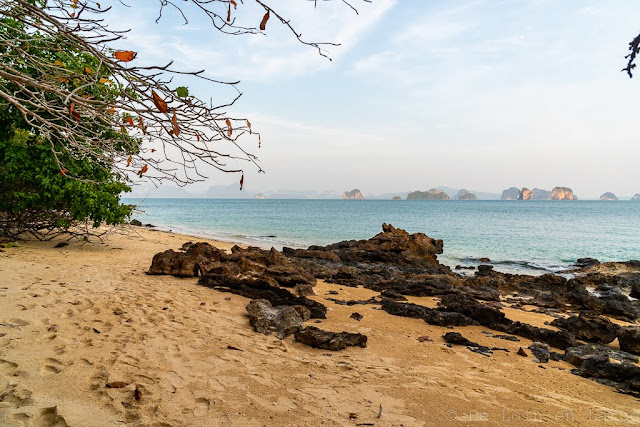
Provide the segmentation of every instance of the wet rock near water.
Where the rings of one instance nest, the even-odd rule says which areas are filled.
[[[307,327],[295,333],[294,337],[296,341],[310,346],[316,348],[334,351],[345,350],[347,347],[354,346],[365,348],[367,343],[367,336],[359,333],[339,332],[332,332],[323,330],[313,326],[307,326]]]

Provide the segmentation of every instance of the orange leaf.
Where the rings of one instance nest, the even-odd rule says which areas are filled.
[[[75,12],[71,13],[70,17],[73,18],[75,18]]]
[[[161,113],[165,113],[168,111],[168,107],[166,102],[153,90],[152,91],[153,102]]]
[[[109,113],[111,114],[115,114],[116,111],[114,107],[110,107],[108,110]]]
[[[269,11],[267,10],[266,14],[264,15],[262,20],[260,24],[260,30],[264,31],[266,28],[266,24],[269,19],[270,15]]]
[[[100,3],[96,3],[96,4],[99,10],[100,8],[101,10],[101,6]]]
[[[142,133],[146,134],[146,131],[147,127],[145,126],[144,125],[142,117],[139,116],[139,128],[144,132]]]
[[[147,172],[148,168],[148,166],[146,163],[138,173],[138,176],[142,177],[143,174]]]
[[[230,22],[231,20],[231,4],[229,4],[227,18],[227,22]]]
[[[228,132],[228,137],[231,137],[233,129],[230,121],[228,117],[225,121],[228,127],[229,127]]]
[[[132,161],[132,155],[130,154],[127,160],[127,167],[129,167]]]
[[[240,181],[240,190],[244,189],[243,188],[244,180],[244,172],[242,172],[242,175]]]
[[[107,79],[103,78],[102,78],[98,81],[102,84],[106,84],[108,81]]]
[[[92,70],[88,67],[85,67],[85,72],[88,74],[92,74]]]
[[[129,51],[116,51],[114,55],[117,60],[124,62],[128,62],[133,60],[137,56],[137,52]]]
[[[152,149],[151,151],[153,154],[156,150],[157,149]]]
[[[64,65],[61,61],[57,60],[55,60],[54,64],[57,66],[64,66]]]
[[[250,124],[249,120],[247,120],[247,125],[249,129],[250,134],[252,134],[251,123]]]
[[[73,104],[72,102],[69,107],[69,111],[71,115],[76,121],[80,121],[81,117],[79,113],[76,111],[74,102]]]
[[[127,117],[125,120],[129,125],[133,127],[134,125],[133,119],[131,117]]]
[[[235,0],[230,0],[230,4],[233,4],[234,5],[234,9],[237,9],[237,4]]]
[[[63,169],[58,173],[61,175],[67,176],[66,175],[69,171],[67,169]]]
[[[172,120],[173,128],[173,132],[175,136],[178,136],[180,132],[177,119],[176,111],[174,108],[173,113]]]
[[[198,143],[200,141],[200,137],[198,133],[196,131],[196,136]]]

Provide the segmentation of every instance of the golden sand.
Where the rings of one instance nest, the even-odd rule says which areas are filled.
[[[0,425],[75,426],[145,425],[157,426],[330,425],[478,425],[524,425],[541,420],[552,425],[625,425],[640,423],[640,406],[637,399],[571,373],[571,366],[563,362],[550,362],[542,368],[531,359],[515,355],[520,346],[527,348],[531,341],[511,342],[490,337],[482,327],[456,327],[464,336],[485,346],[509,348],[509,353],[497,351],[489,358],[462,347],[445,347],[441,336],[452,329],[430,326],[423,321],[392,316],[371,305],[341,306],[325,300],[328,290],[338,291],[337,299],[369,299],[375,291],[318,282],[315,299],[329,306],[328,318],[317,325],[324,329],[365,333],[369,338],[367,349],[353,348],[334,353],[301,345],[289,337],[283,340],[253,332],[246,315],[246,298],[197,286],[197,280],[145,275],[154,253],[180,246],[191,237],[140,228],[139,235],[112,236],[103,244],[73,244],[56,250],[51,242],[25,242],[0,254]],[[550,317],[508,308],[507,317],[541,326]],[[409,298],[413,302],[434,306],[434,298]],[[106,383],[123,382],[127,386],[107,389]],[[355,310],[365,317],[359,322],[349,317]]]

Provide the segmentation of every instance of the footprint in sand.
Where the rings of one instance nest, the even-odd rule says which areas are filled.
[[[63,363],[60,361],[56,359],[52,358],[49,358],[45,359],[45,364],[42,369],[46,372],[54,373],[58,373],[62,371],[63,367]]]
[[[15,363],[2,359],[0,359],[0,374],[2,374],[6,376],[14,376],[15,373],[18,367],[19,366]]]
[[[203,398],[197,398],[195,401],[195,407],[193,411],[194,416],[199,417],[203,417],[207,415],[209,411],[210,407],[210,403],[209,399]]]
[[[58,416],[57,407],[51,407],[42,409],[35,414],[33,418],[33,427],[68,427],[68,425],[63,417],[59,415]]]

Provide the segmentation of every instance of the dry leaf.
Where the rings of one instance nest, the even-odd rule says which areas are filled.
[[[151,153],[154,153],[156,150],[157,149],[151,149]]]
[[[57,60],[55,60],[54,64],[57,66],[64,66],[64,65],[61,61]]]
[[[234,5],[234,9],[237,9],[237,4],[235,0],[230,0],[230,4],[233,4]]]
[[[225,121],[228,127],[228,137],[231,137],[233,129],[231,123],[230,119],[228,117]]]
[[[129,167],[132,161],[132,155],[130,154],[127,160],[127,167]]]
[[[250,124],[249,120],[247,120],[247,124],[250,134],[252,134],[251,123]]]
[[[88,67],[85,67],[85,72],[88,74],[92,74],[92,70]]]
[[[173,134],[176,136],[178,136],[180,132],[177,119],[176,111],[174,108],[173,113],[172,119],[173,129]]]
[[[69,111],[71,115],[76,121],[80,121],[81,117],[79,113],[76,111],[74,102],[73,104],[72,102],[69,107]]]
[[[133,119],[131,117],[127,117],[125,120],[129,125],[133,127],[134,125]]]
[[[264,31],[266,28],[266,24],[269,19],[270,15],[269,11],[267,11],[262,20],[260,24],[260,30]]]
[[[227,22],[230,22],[231,20],[231,4],[229,4],[227,18]]]
[[[168,109],[167,103],[153,90],[152,91],[153,102],[161,113],[167,113]]]
[[[114,55],[117,60],[124,62],[128,62],[133,60],[137,56],[137,52],[129,51],[116,51]]]
[[[136,401],[140,401],[142,396],[141,390],[137,384],[135,387],[134,394],[134,398]]]
[[[198,143],[200,141],[200,137],[198,133],[196,131],[196,136]]]
[[[148,168],[148,166],[146,163],[142,168],[140,172],[140,176],[141,175],[147,172]]]
[[[63,169],[58,173],[61,175],[67,176],[66,175],[69,171],[67,169]]]
[[[108,388],[113,388],[115,389],[119,388],[123,388],[127,386],[129,384],[122,381],[115,381],[113,382],[107,383],[104,385]]]
[[[103,78],[102,78],[98,81],[102,84],[106,84],[108,81],[107,79]]]
[[[242,172],[242,175],[240,181],[240,190],[244,189],[243,188],[244,180],[244,172]]]

